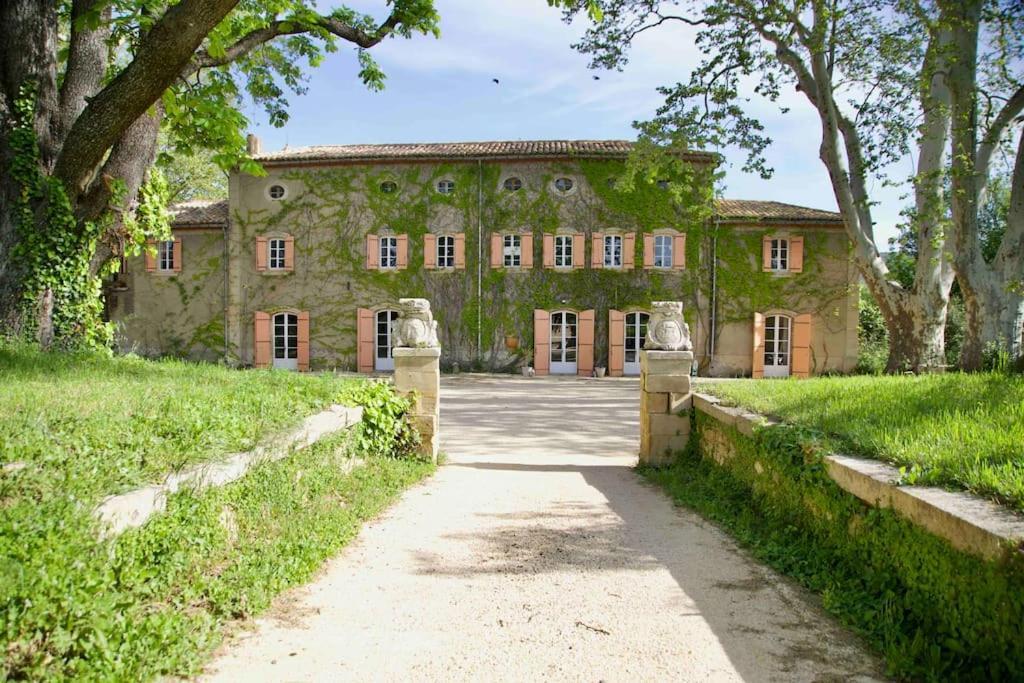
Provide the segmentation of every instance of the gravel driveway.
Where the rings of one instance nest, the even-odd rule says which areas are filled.
[[[761,681],[868,680],[880,677],[881,666],[857,639],[835,624],[807,593],[751,560],[727,536],[694,514],[674,508],[662,494],[632,473],[637,443],[638,389],[637,380],[460,376],[442,381],[442,447],[450,460],[430,481],[408,492],[387,514],[365,526],[358,539],[328,565],[316,582],[283,596],[269,614],[223,647],[209,667],[209,679],[226,681],[415,680]]]

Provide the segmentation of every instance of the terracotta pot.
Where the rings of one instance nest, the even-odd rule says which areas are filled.
[[[519,339],[517,335],[506,335],[505,340],[505,345],[508,350],[513,351],[519,348]]]

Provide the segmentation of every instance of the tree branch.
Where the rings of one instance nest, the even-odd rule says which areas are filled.
[[[975,170],[979,177],[979,181],[983,186],[987,180],[991,159],[1006,129],[1024,109],[1024,86],[1021,86],[1004,104],[984,136],[980,144],[976,155]]]
[[[59,96],[60,104],[56,125],[56,144],[58,148],[62,145],[75,120],[87,106],[87,99],[99,91],[108,64],[108,49],[106,43],[111,31],[110,25],[111,9],[109,4],[103,8],[99,25],[95,28],[83,26],[83,19],[101,0],[73,0],[71,11],[71,29],[65,73]]]

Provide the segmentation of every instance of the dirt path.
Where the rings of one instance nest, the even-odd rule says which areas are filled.
[[[428,483],[408,492],[385,516],[367,525],[356,542],[330,563],[319,581],[282,597],[271,616],[257,621],[254,632],[230,642],[210,665],[211,681],[387,680],[703,680],[792,681],[872,679],[882,670],[877,660],[819,609],[814,599],[745,556],[723,533],[694,515],[674,508],[660,492],[642,482],[629,468],[635,462],[638,390],[635,380],[520,379],[461,377],[442,382],[442,442],[450,462]]]

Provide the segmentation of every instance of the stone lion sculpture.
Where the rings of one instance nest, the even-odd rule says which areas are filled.
[[[657,301],[652,303],[652,311],[648,324],[644,348],[650,350],[691,351],[692,347],[689,328],[682,317],[683,303],[678,301]]]
[[[439,342],[437,336],[437,322],[433,319],[428,300],[419,298],[404,298],[399,300],[400,315],[395,324],[394,333],[394,347],[422,348],[439,347]]]

